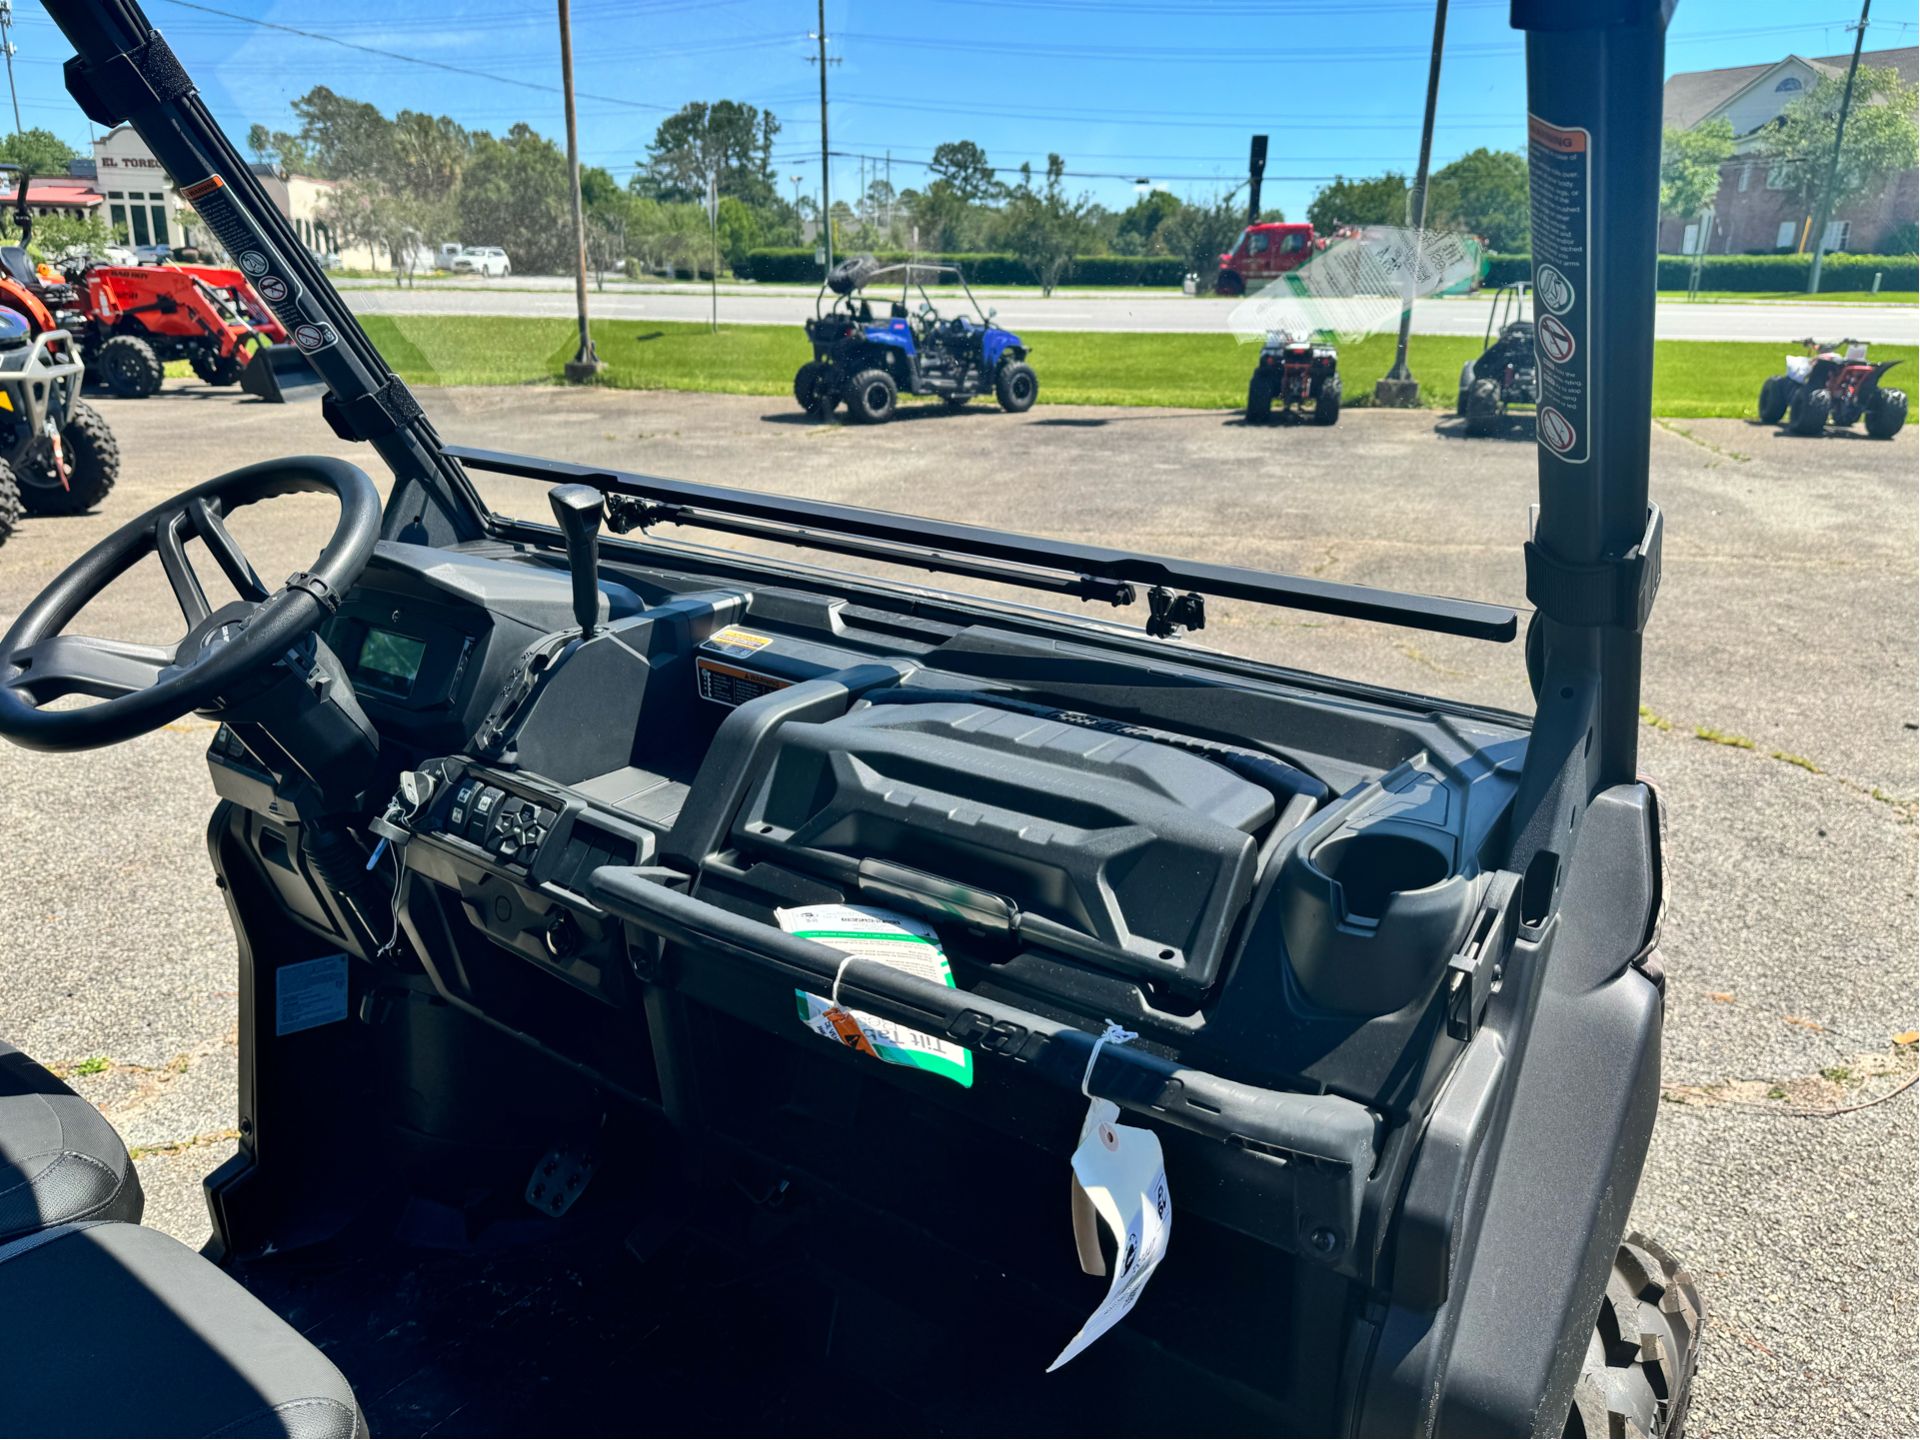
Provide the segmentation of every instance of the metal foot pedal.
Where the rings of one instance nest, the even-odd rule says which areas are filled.
[[[563,1215],[575,1204],[594,1174],[596,1163],[594,1156],[584,1148],[562,1145],[550,1150],[535,1166],[525,1192],[527,1203],[541,1213],[555,1217]]]

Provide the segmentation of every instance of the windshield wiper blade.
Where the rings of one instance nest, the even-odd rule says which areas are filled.
[[[823,548],[822,535],[853,537],[913,552],[913,563],[939,568],[930,562],[960,556],[1150,588],[1183,589],[1206,595],[1503,643],[1517,637],[1518,613],[1510,607],[1161,556],[829,502],[663,478],[465,446],[451,446],[447,452],[471,469],[550,483],[582,483],[686,512],[686,523],[706,524],[704,516],[735,517],[761,522],[754,534],[796,545]]]

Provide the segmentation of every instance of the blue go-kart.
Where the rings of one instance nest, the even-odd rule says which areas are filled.
[[[960,409],[976,396],[991,392],[1005,412],[1022,414],[1037,398],[1037,380],[1020,337],[992,324],[994,312],[982,310],[957,266],[921,262],[884,264],[867,254],[842,261],[830,271],[806,328],[814,358],[800,367],[794,378],[794,399],[811,415],[824,420],[844,401],[852,420],[878,424],[893,418],[900,393],[940,397],[949,409]],[[925,285],[957,282],[974,313],[942,317],[925,290]],[[875,315],[876,296],[884,290],[886,314]],[[910,314],[909,304],[916,293],[920,303]]]

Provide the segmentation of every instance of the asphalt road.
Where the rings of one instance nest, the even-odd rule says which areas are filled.
[[[1664,588],[1647,639],[1642,766],[1661,786],[1668,818],[1666,1097],[1633,1219],[1693,1266],[1711,1310],[1692,1426],[1694,1434],[1914,1433],[1916,1426],[1916,1092],[1877,1105],[1915,1066],[1890,1038],[1916,1025],[1916,443],[1912,430],[1888,444],[1848,435],[1797,441],[1745,421],[1704,421],[1655,429],[1654,490],[1668,517]],[[1349,412],[1336,428],[1248,429],[1229,413],[1051,408],[1028,414],[910,412],[883,430],[816,425],[765,399],[531,388],[427,393],[427,406],[448,437],[653,471],[1437,593],[1519,602],[1525,509],[1535,493],[1530,443],[1461,440],[1452,419],[1425,413]],[[43,757],[0,746],[0,935],[0,1032],[51,1062],[100,1061],[73,1079],[137,1147],[152,1223],[196,1243],[208,1230],[198,1181],[233,1148],[235,989],[233,943],[205,861],[207,722],[189,717],[132,743],[87,754]],[[99,516],[29,522],[0,553],[0,614],[8,617],[87,545],[142,508],[222,468],[290,452],[349,453],[309,406],[274,409],[177,380],[153,400],[102,403],[127,455],[126,476]],[[1312,669],[1525,708],[1520,650],[1250,607],[1219,606],[1202,641]],[[324,502],[300,499],[241,514],[232,527],[264,575],[306,566],[331,516]],[[179,624],[151,560],[75,621],[74,630],[160,640]],[[485,486],[495,506],[545,513],[538,486],[503,480]],[[1797,1112],[1868,1105],[1824,1118]]]
[[[1809,334],[1828,340],[1847,335],[1877,343],[1913,344],[1920,339],[1920,308],[1892,304],[1687,302],[1663,300],[1656,306],[1656,334],[1660,339],[1765,341],[1783,345]],[[1210,297],[1063,290],[1049,299],[1030,293],[981,296],[981,303],[998,309],[998,323],[1015,330],[1225,333],[1237,301]],[[551,277],[513,277],[505,280],[440,282],[408,289],[349,281],[342,286],[352,307],[361,314],[477,314],[572,317],[575,311],[571,285],[542,283]],[[651,287],[616,286],[591,295],[591,312],[605,318],[705,322],[713,304],[706,288],[683,285]],[[789,287],[725,287],[717,295],[722,324],[796,324],[813,313],[816,291]],[[1414,333],[1479,337],[1486,332],[1488,303],[1475,299],[1421,301],[1414,310]]]

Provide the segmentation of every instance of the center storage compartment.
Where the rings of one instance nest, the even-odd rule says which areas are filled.
[[[789,723],[734,822],[737,844],[778,848],[789,864],[859,888],[875,904],[917,899],[925,912],[963,916],[972,926],[1017,931],[1023,941],[1197,993],[1212,983],[1255,876],[1258,834],[1275,820],[1274,793],[1207,758],[1164,744],[978,703],[859,706],[844,716],[817,724]]]

